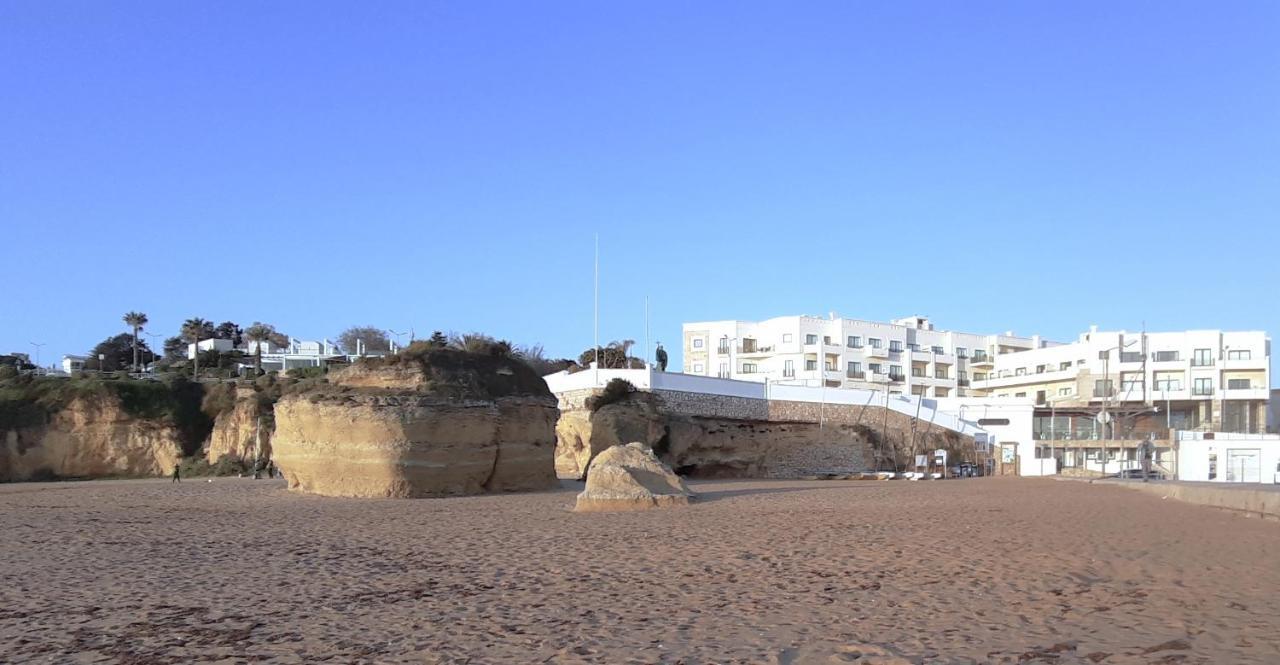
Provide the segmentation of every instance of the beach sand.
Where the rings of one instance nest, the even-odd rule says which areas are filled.
[[[345,500],[288,493],[280,481],[190,480],[175,486],[164,480],[2,485],[0,493],[0,662],[109,663],[265,662],[315,663],[1280,663],[1280,524],[1112,487],[1031,479],[983,479],[937,482],[720,481],[690,483],[701,499],[690,507],[639,513],[572,513],[575,485],[556,492],[430,500]]]

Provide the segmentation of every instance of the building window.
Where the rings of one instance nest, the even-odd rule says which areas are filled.
[[[696,374],[702,374],[704,371],[704,365],[696,362],[693,366],[693,372]]]
[[[902,342],[897,340],[891,340],[889,344],[889,351],[897,353],[903,350]]]
[[[918,343],[911,342],[907,344],[907,348],[913,352],[919,352],[920,348]]]
[[[1026,375],[1026,368],[1017,368],[1015,371],[1015,376],[1022,376]]]
[[[979,427],[995,426],[1007,426],[1011,423],[1009,419],[1001,418],[979,418],[978,423]]]
[[[847,362],[847,374],[848,378],[860,379],[864,377],[860,362]]]
[[[1251,350],[1229,350],[1226,357],[1230,360],[1251,360]]]
[[[1094,393],[1093,397],[1105,397],[1110,396],[1113,390],[1112,380],[1108,379],[1095,380]]]
[[[988,378],[988,373],[976,372],[974,375],[974,381],[986,381]]]
[[[805,371],[817,371],[817,363],[816,359],[805,359]]]
[[[932,353],[940,355],[944,354],[946,352],[942,346],[932,346]]]
[[[957,357],[963,359],[968,359],[968,352],[967,348],[963,347],[956,347],[956,353]]]
[[[1205,348],[1194,350],[1191,366],[1214,366],[1214,358],[1212,349]]]
[[[729,341],[727,337],[722,337],[719,342],[718,349],[718,354],[729,354]]]
[[[1121,389],[1123,392],[1138,391],[1142,391],[1144,382],[1142,375],[1139,373],[1123,373],[1121,379]]]
[[[703,348],[704,344],[704,340],[701,338],[696,338],[692,340],[692,347],[696,349]]]
[[[1228,379],[1228,389],[1249,389],[1251,386],[1251,381],[1247,378],[1243,378],[1241,379]]]
[[[925,377],[925,367],[920,367],[912,366],[912,377]]]
[[[1180,355],[1178,351],[1157,351],[1154,355],[1154,360],[1157,362],[1171,362],[1180,360]]]
[[[1076,363],[1077,366],[1083,366],[1087,363],[1085,359],[1078,359]]]
[[[1144,354],[1141,352],[1121,352],[1120,357],[1120,361],[1123,363],[1131,363],[1142,362],[1144,359]]]
[[[891,380],[900,381],[904,379],[904,376],[901,365],[890,365],[889,375]]]
[[[792,360],[785,360],[784,362],[783,377],[795,377],[794,361]]]
[[[1106,360],[1109,358],[1110,350],[1103,350],[1098,352],[1098,360]]]
[[[782,342],[787,344],[792,343],[793,339],[793,335],[790,333],[784,333],[782,336]]]
[[[870,363],[868,366],[869,370],[874,374],[882,374],[882,363]]]
[[[742,374],[752,374],[756,373],[758,369],[758,365],[754,363],[744,363],[742,366]]]
[[[729,367],[728,363],[720,363],[719,368],[718,376],[721,378],[729,378],[730,376]]]
[[[1066,361],[1059,364],[1059,371],[1065,371],[1070,370],[1072,364],[1070,361]]]
[[[1193,385],[1193,396],[1205,396],[1213,394],[1213,384],[1211,378],[1195,378]]]
[[[823,343],[826,345],[830,345],[832,344],[830,336],[824,336],[823,339]]]
[[[1072,394],[1072,387],[1062,387],[1058,389],[1058,396],[1064,396]]]
[[[881,348],[881,339],[877,338],[869,338],[868,341],[869,346],[874,349],[878,349]]]
[[[942,379],[949,379],[948,369],[943,365],[942,367],[935,367],[935,378]]]
[[[1036,372],[1037,374],[1041,374],[1045,373],[1046,367],[1046,366],[1042,364],[1043,365],[1037,365],[1036,368]]]
[[[861,341],[860,337],[856,336],[849,336],[847,339],[847,346],[850,348],[861,348]]]
[[[817,334],[805,334],[805,345],[813,345],[817,343]]]
[[[1027,393],[1025,392],[1019,392],[1014,394],[1014,397],[1018,398],[1022,398],[1026,397]]]
[[[830,356],[825,359],[824,366],[826,371],[837,371],[838,357],[834,356]]]
[[[1158,373],[1155,379],[1155,388],[1159,391],[1177,391],[1182,390],[1181,379],[1180,377],[1161,377]]]

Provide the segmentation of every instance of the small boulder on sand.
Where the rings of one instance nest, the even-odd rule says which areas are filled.
[[[627,444],[610,447],[596,456],[591,462],[587,472],[586,489],[578,495],[575,510],[580,512],[645,510],[655,508],[688,504],[693,494],[677,474],[660,461],[649,447],[638,441]]]

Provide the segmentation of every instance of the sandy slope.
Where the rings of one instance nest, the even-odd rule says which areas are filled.
[[[874,652],[897,654],[908,662],[1181,663],[1280,663],[1280,525],[1110,487],[1038,480],[977,480],[938,482],[694,482],[703,502],[659,513],[571,514],[573,491],[435,500],[345,500],[290,494],[275,481],[221,480],[214,482],[139,481],[0,486],[0,662],[229,662],[795,663],[900,662]]]

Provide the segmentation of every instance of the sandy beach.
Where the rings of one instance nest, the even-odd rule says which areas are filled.
[[[0,485],[0,661],[68,663],[888,663],[1276,663],[1280,655],[1280,524],[1112,487],[1043,480],[971,480],[926,483],[876,482],[731,481],[691,483],[701,500],[688,508],[625,514],[570,513],[575,487],[555,492],[433,500],[344,500],[289,493],[279,481],[219,479],[172,485],[166,480]]]

